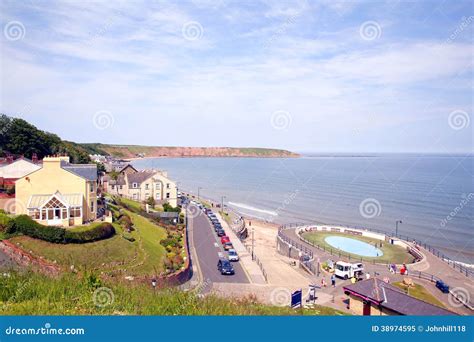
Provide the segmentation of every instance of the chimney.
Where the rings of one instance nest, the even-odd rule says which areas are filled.
[[[33,153],[32,156],[32,162],[36,164],[38,163],[38,157],[36,153]]]

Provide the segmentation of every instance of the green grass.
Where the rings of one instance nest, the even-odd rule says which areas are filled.
[[[166,251],[159,241],[166,237],[165,229],[154,224],[141,216],[127,211],[131,218],[135,228],[131,233],[124,233],[120,224],[114,223],[117,234],[109,239],[83,244],[56,244],[23,236],[14,237],[9,240],[13,243],[17,243],[25,250],[37,256],[41,256],[52,262],[56,262],[67,270],[71,265],[80,270],[93,270],[114,273],[121,273],[135,276],[159,273],[164,269],[163,260]],[[123,233],[134,238],[133,242],[122,237]],[[71,228],[78,230],[91,228],[90,226]]]
[[[408,294],[411,296],[424,301],[443,308],[446,308],[445,305],[430,293],[421,285],[414,282],[414,286],[409,287],[402,282],[396,282],[391,284],[407,292],[407,288],[408,290]]]
[[[69,273],[57,279],[53,279],[34,273],[11,273],[9,277],[0,276],[0,315],[7,315],[297,315],[302,314],[300,310],[294,310],[287,307],[277,307],[260,304],[251,299],[225,299],[210,295],[202,298],[193,291],[186,292],[175,289],[165,289],[153,291],[148,285],[127,283],[98,281],[94,275],[81,276]],[[345,314],[331,308],[317,306],[313,309],[305,309],[302,313],[306,315],[343,315]],[[110,288],[104,297],[114,299],[102,302],[106,306],[100,307],[94,304],[94,291],[100,287]]]
[[[120,201],[124,204],[132,209],[139,211],[143,209],[142,208],[141,203],[130,199],[124,198],[120,198]]]
[[[379,257],[363,257],[363,260],[368,261],[373,261],[383,263],[397,263],[395,264],[410,263],[413,261],[413,256],[408,253],[403,247],[392,245],[382,240],[383,246],[378,248],[383,252],[383,255]],[[334,254],[338,254],[339,250],[326,243],[325,238],[331,236],[342,236],[365,242],[373,245],[377,243],[379,247],[381,241],[373,238],[344,234],[333,232],[308,232],[302,234],[302,237],[313,243],[329,250],[332,248]],[[341,255],[349,255],[356,260],[360,260],[361,256],[356,254],[348,253],[344,251],[341,251]]]

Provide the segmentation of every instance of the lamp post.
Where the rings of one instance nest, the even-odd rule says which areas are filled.
[[[254,227],[252,227],[252,260],[254,260]]]
[[[225,200],[226,196],[221,196],[221,209],[223,214],[225,213],[224,208],[224,198]]]
[[[198,187],[198,192],[197,196],[198,202],[200,199],[200,190],[204,188],[200,187]]]
[[[402,224],[402,220],[397,220],[396,223],[396,230],[395,234],[397,238],[398,236],[398,225],[401,224]]]

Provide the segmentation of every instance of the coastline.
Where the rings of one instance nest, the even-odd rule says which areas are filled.
[[[219,156],[197,155],[186,155],[182,156],[155,156],[157,157],[152,156],[142,157],[122,158],[114,157],[123,161],[130,162],[139,160],[160,159],[175,159],[194,158],[198,159],[203,158],[203,159],[212,158],[243,158],[256,159],[260,158],[265,159],[290,159],[301,158],[303,155],[287,156],[250,156],[252,155],[244,156],[239,156],[235,155],[229,156]]]

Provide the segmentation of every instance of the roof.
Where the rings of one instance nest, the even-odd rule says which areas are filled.
[[[76,175],[89,181],[96,181],[97,179],[97,165],[95,164],[72,164],[65,162],[61,162],[61,167],[66,170]]]
[[[160,218],[177,218],[179,217],[179,213],[177,212],[159,212],[158,215]]]
[[[108,182],[110,186],[111,185],[124,185],[126,184],[125,180],[125,176],[123,175],[119,175],[117,179],[117,180],[112,179],[109,175],[105,175],[103,178],[103,182]]]
[[[345,292],[358,296],[375,304],[404,315],[456,315],[456,313],[423,301],[414,297],[408,295],[398,288],[383,281],[377,278],[371,278],[354,283],[343,287]]]
[[[156,174],[156,172],[146,171],[142,171],[137,173],[129,174],[127,176],[129,185],[130,187],[133,183],[137,183],[139,184],[143,183],[143,182]]]
[[[34,195],[30,196],[28,204],[28,209],[36,209],[41,207],[47,203],[53,196],[57,198],[67,206],[72,207],[81,207],[83,203],[83,198],[82,194],[75,193],[71,194],[62,194],[58,191],[54,194],[50,194]]]

